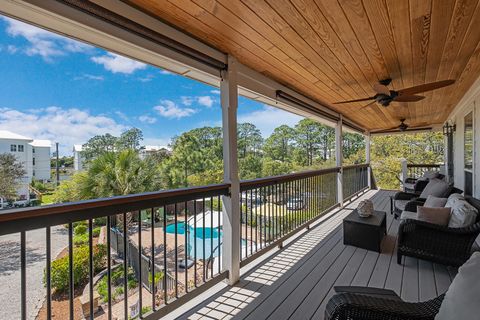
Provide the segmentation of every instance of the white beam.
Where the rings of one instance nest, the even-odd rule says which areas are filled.
[[[368,187],[370,190],[372,187],[372,179],[371,181],[372,173],[372,169],[370,165],[371,159],[371,137],[369,132],[368,132],[364,135],[365,139],[365,143],[366,149],[365,148],[366,154],[366,163],[369,164],[367,175]]]
[[[336,145],[335,143],[336,155],[336,166],[341,168],[339,173],[337,175],[337,195],[338,201],[341,207],[343,206],[343,167],[342,169],[343,163],[343,147],[342,130],[343,124],[342,117],[340,114],[340,119],[337,123],[335,130],[335,137]]]
[[[230,285],[236,284],[240,277],[240,244],[241,240],[240,229],[240,201],[239,197],[240,191],[238,171],[237,144],[237,120],[238,98],[237,73],[237,60],[229,55],[228,60],[228,71],[222,71],[223,78],[220,85],[221,95],[223,135],[224,182],[231,184],[230,196],[223,196],[222,200],[223,202],[223,269],[229,271],[229,276],[228,281]]]

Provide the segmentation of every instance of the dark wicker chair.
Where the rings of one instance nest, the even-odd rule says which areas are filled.
[[[397,192],[395,195],[391,196],[391,212],[395,218],[398,218],[404,210],[408,211],[407,206],[413,201],[415,201],[415,209],[417,205],[422,205],[427,200],[424,198],[420,198],[418,194],[405,192]],[[451,186],[445,193],[442,197],[447,197],[452,194],[457,193],[461,194],[463,191],[457,188]],[[416,212],[416,208],[414,211]]]
[[[331,298],[327,304],[325,312],[325,320],[366,320],[370,319],[375,320],[434,320],[435,316],[438,312],[441,304],[444,298],[444,294],[434,299],[424,302],[415,303],[405,302],[397,295],[390,290],[369,288],[357,288],[366,291],[361,293],[353,292],[342,292],[338,293]],[[357,287],[352,287],[354,292]]]
[[[397,261],[400,265],[402,256],[411,256],[451,266],[457,267],[463,264],[471,255],[472,247],[477,237],[480,233],[480,214],[478,214],[476,222],[472,226],[461,228],[451,228],[412,219],[406,219],[399,225],[398,236]],[[418,206],[422,202],[414,201],[407,204],[406,210],[416,212]],[[466,200],[480,211],[480,201],[470,197]]]

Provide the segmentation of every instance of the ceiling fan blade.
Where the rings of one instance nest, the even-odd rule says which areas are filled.
[[[375,100],[361,107],[360,110],[362,110],[375,103],[376,101]]]
[[[400,102],[414,102],[422,100],[426,97],[423,96],[415,95],[397,95],[393,100],[393,101]]]
[[[369,98],[364,98],[352,100],[336,102],[332,103],[334,104],[340,104],[349,103],[365,101],[370,100],[375,98],[373,97],[367,97]]]
[[[425,84],[408,88],[403,89],[398,91],[399,96],[400,95],[413,95],[419,93],[433,90],[437,89],[454,84],[456,80],[449,79],[451,80],[444,80]]]
[[[396,127],[389,129],[385,129],[373,131],[370,132],[373,133],[404,133],[410,131],[419,131],[428,130],[432,130],[432,127],[408,127],[406,130],[402,131],[399,130],[398,127]]]
[[[378,83],[374,85],[373,88],[376,93],[381,94],[390,95],[390,91],[386,86],[379,83]]]

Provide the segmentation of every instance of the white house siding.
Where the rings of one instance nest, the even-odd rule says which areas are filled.
[[[34,166],[35,174],[34,178],[38,180],[51,180],[51,162],[50,147],[35,147],[35,153],[31,156],[35,158],[35,164]],[[33,165],[33,158],[32,163]]]
[[[456,131],[454,135],[454,146],[453,150],[454,154],[454,182],[456,187],[464,190],[464,185],[465,181],[464,176],[464,118],[468,113],[473,112],[474,136],[473,175],[473,194],[476,198],[480,198],[480,155],[478,152],[480,144],[480,77],[469,90],[449,116],[449,121],[456,124]]]
[[[77,171],[82,171],[84,168],[83,164],[82,149],[82,145],[74,145],[73,151],[74,157],[74,170]]]

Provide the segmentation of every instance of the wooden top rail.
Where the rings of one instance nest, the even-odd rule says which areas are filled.
[[[265,186],[273,185],[281,183],[316,176],[318,176],[330,173],[335,173],[340,171],[340,167],[334,167],[330,168],[317,170],[313,170],[295,173],[276,176],[255,179],[242,181],[240,183],[240,190],[243,191]]]
[[[411,164],[407,163],[407,167],[412,168],[438,168],[443,164]]]
[[[0,235],[49,226],[53,226],[83,220],[108,216],[145,209],[159,207],[166,205],[198,199],[221,195],[229,195],[230,185],[225,183],[206,186],[161,191],[99,199],[81,201],[72,203],[58,204],[36,207],[6,210],[0,213]]]
[[[343,166],[343,170],[353,169],[358,168],[365,168],[369,167],[370,164],[368,163],[364,163],[362,164],[358,164]]]

